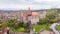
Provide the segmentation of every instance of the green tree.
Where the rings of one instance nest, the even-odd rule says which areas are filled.
[[[14,27],[15,25],[16,22],[17,24],[17,20],[15,19],[11,20],[8,20],[8,27]]]
[[[48,10],[46,14],[46,22],[51,23],[57,22],[58,20],[58,11],[56,10]]]
[[[39,24],[44,25],[42,24],[46,24],[45,21],[46,23],[45,18],[40,18],[39,20]]]
[[[25,23],[23,26],[26,32],[30,32],[29,31],[30,24],[29,23]]]
[[[17,24],[16,22],[14,25],[14,28],[18,28],[19,26],[18,22]]]

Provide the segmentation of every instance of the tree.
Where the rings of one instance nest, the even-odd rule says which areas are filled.
[[[39,24],[44,25],[42,24],[46,24],[45,21],[46,23],[45,18],[40,18],[39,20]]]
[[[57,22],[58,18],[57,20],[58,16],[58,14],[57,10],[48,10],[46,14],[46,19],[48,23],[52,23]]]
[[[19,26],[18,22],[17,24],[16,22],[14,25],[14,28],[18,28]]]
[[[23,26],[26,32],[30,32],[29,31],[30,24],[29,23],[25,23]]]
[[[11,20],[8,20],[8,26],[10,27],[14,27],[14,24],[17,23],[17,20],[15,19]]]
[[[2,29],[2,23],[0,21],[0,32]]]
[[[1,29],[4,33],[5,29],[6,27],[7,29],[7,21],[3,21],[2,23],[1,21],[1,28],[3,29]]]

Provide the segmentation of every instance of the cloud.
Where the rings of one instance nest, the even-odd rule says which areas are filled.
[[[0,0],[0,9],[4,9],[4,10],[8,9],[8,10],[12,9],[13,10],[18,10],[20,9],[25,10],[23,9],[27,10],[29,6],[31,9],[32,10],[45,9],[56,8],[60,8],[60,0]]]

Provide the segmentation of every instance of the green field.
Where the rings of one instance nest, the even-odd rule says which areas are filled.
[[[35,32],[38,32],[42,29],[48,29],[49,31],[50,27],[49,29],[50,25],[37,25],[32,27],[35,29]]]
[[[59,32],[60,30],[60,26],[56,26],[56,28]]]

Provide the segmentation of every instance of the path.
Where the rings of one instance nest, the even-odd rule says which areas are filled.
[[[46,30],[43,31],[38,34],[50,34],[50,32]]]
[[[59,31],[56,30],[56,26],[59,25],[60,25],[60,23],[53,23],[50,28],[52,30],[54,30],[52,31],[56,34],[60,34]]]

